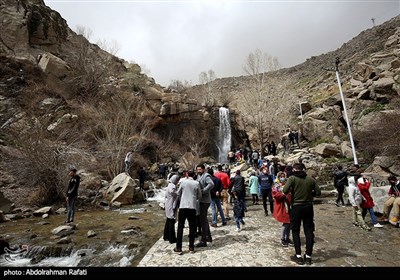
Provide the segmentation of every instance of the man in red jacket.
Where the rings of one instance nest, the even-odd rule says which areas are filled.
[[[228,174],[224,172],[223,171],[222,165],[218,165],[217,168],[218,172],[214,173],[214,176],[220,179],[222,183],[223,189],[220,195],[223,205],[223,209],[226,220],[230,220],[229,213],[229,204],[228,200],[229,196],[229,190],[231,183],[230,179]]]

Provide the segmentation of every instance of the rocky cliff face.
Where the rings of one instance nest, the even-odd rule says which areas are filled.
[[[186,143],[182,136],[188,128],[196,128],[208,141],[203,153],[217,159],[217,148],[213,140],[219,127],[218,107],[205,107],[181,94],[166,91],[151,78],[142,73],[139,65],[129,63],[105,51],[70,29],[59,13],[49,8],[40,0],[5,0],[0,3],[1,30],[0,39],[0,124],[2,131],[0,135],[0,152],[3,160],[0,164],[0,186],[18,188],[25,185],[36,187],[42,186],[48,194],[47,185],[62,187],[65,180],[65,171],[71,165],[99,172],[105,179],[112,179],[111,174],[118,174],[123,168],[122,164],[126,151],[134,147],[138,151],[137,164],[146,165],[155,161],[178,161],[185,152]],[[231,117],[234,144],[238,145],[246,142],[246,133],[236,123],[235,113]],[[14,166],[18,161],[26,161],[27,167],[20,166],[23,172],[17,171],[13,172]],[[164,150],[168,140],[177,147],[174,152]],[[30,177],[27,171],[33,166],[36,171]],[[122,119],[128,115],[130,119]],[[32,176],[38,179],[30,180]]]
[[[138,151],[138,163],[145,164],[155,161],[174,161],[182,156],[187,143],[182,138],[185,132],[194,128],[209,140],[205,150],[207,155],[217,158],[216,136],[219,124],[218,106],[203,106],[192,97],[201,94],[199,88],[195,87],[182,94],[167,91],[141,72],[140,67],[108,53],[71,30],[60,14],[46,6],[42,0],[5,0],[0,3],[1,30],[0,39],[0,124],[2,130],[0,136],[0,152],[3,159],[0,164],[0,187],[14,187],[10,194],[26,185],[35,187],[62,186],[65,180],[64,173],[71,164],[98,172],[103,178],[111,179],[109,174],[120,172],[126,151],[139,142],[145,143]],[[372,135],[371,128],[379,126],[377,120],[398,111],[399,81],[399,36],[400,16],[388,22],[365,31],[335,51],[311,58],[297,66],[269,73],[267,83],[273,90],[270,100],[266,106],[277,132],[272,139],[279,143],[281,135],[289,128],[301,129],[301,138],[308,143],[321,140],[337,146],[321,149],[321,154],[328,150],[349,158],[349,145],[343,142],[347,137],[343,111],[334,72],[321,69],[333,66],[336,57],[341,57],[340,72],[350,118],[356,130]],[[246,100],[246,77],[221,78],[213,82],[216,89],[230,99],[233,147],[252,145],[256,142],[252,128],[246,120],[243,104]],[[381,158],[375,167],[400,175],[396,166]],[[164,156],[159,154],[170,139],[180,153],[164,151]],[[126,134],[121,121],[128,127],[139,128]],[[361,145],[365,137],[359,136],[357,143]],[[300,118],[299,102],[302,109],[303,119]],[[143,133],[149,126],[152,133]],[[130,119],[122,120],[128,114]]]
[[[366,143],[363,139],[368,138],[371,143],[378,143],[374,129],[382,124],[382,116],[397,114],[400,90],[399,75],[399,37],[400,15],[383,24],[364,31],[336,50],[328,53],[312,57],[303,63],[293,67],[267,73],[266,83],[270,94],[265,109],[269,114],[268,120],[273,120],[273,126],[278,129],[270,138],[276,142],[280,142],[283,136],[290,129],[299,130],[304,144],[313,144],[313,142],[326,142],[333,143],[341,140],[337,145],[344,141],[347,147],[341,156],[352,158],[348,151],[349,145],[347,131],[347,127],[335,72],[335,58],[340,58],[339,70],[341,82],[350,121],[356,135],[355,141],[359,149],[359,156],[364,157],[363,153]],[[223,91],[230,101],[229,106],[243,115],[244,121],[252,146],[258,147],[257,138],[245,116],[249,114],[244,105],[248,91],[248,76],[218,79],[214,81],[214,88],[218,91]],[[190,95],[196,95],[201,91],[201,87],[197,86],[188,90]],[[368,164],[370,159],[364,158],[363,162]],[[379,134],[390,136],[382,131]],[[338,145],[337,149],[342,150]]]

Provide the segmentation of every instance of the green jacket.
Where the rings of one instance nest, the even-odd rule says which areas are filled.
[[[305,203],[313,203],[313,197],[321,195],[321,191],[315,180],[307,175],[304,171],[295,171],[288,179],[282,191],[286,194],[290,192],[292,195],[292,205],[300,204]]]

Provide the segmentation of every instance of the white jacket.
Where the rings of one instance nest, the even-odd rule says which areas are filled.
[[[355,181],[354,176],[349,176],[348,179],[348,187],[349,201],[352,206],[356,206],[359,207],[363,199],[363,198],[359,189]]]

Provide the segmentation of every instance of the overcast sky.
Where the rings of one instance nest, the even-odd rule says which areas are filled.
[[[289,67],[302,63],[308,58],[335,50],[364,30],[373,27],[373,20],[378,25],[400,14],[400,1],[275,1],[186,1],[79,1],[45,0],[46,5],[59,12],[73,31],[79,25],[92,30],[91,41],[95,43],[100,39],[110,42],[116,41],[120,47],[117,56],[128,61],[135,61],[149,70],[149,75],[155,78],[156,82],[167,87],[172,79],[187,80],[196,85],[199,81],[199,74],[204,71],[213,70],[218,78],[243,75],[243,67],[247,55],[258,48],[267,54],[277,57],[283,67]]]

